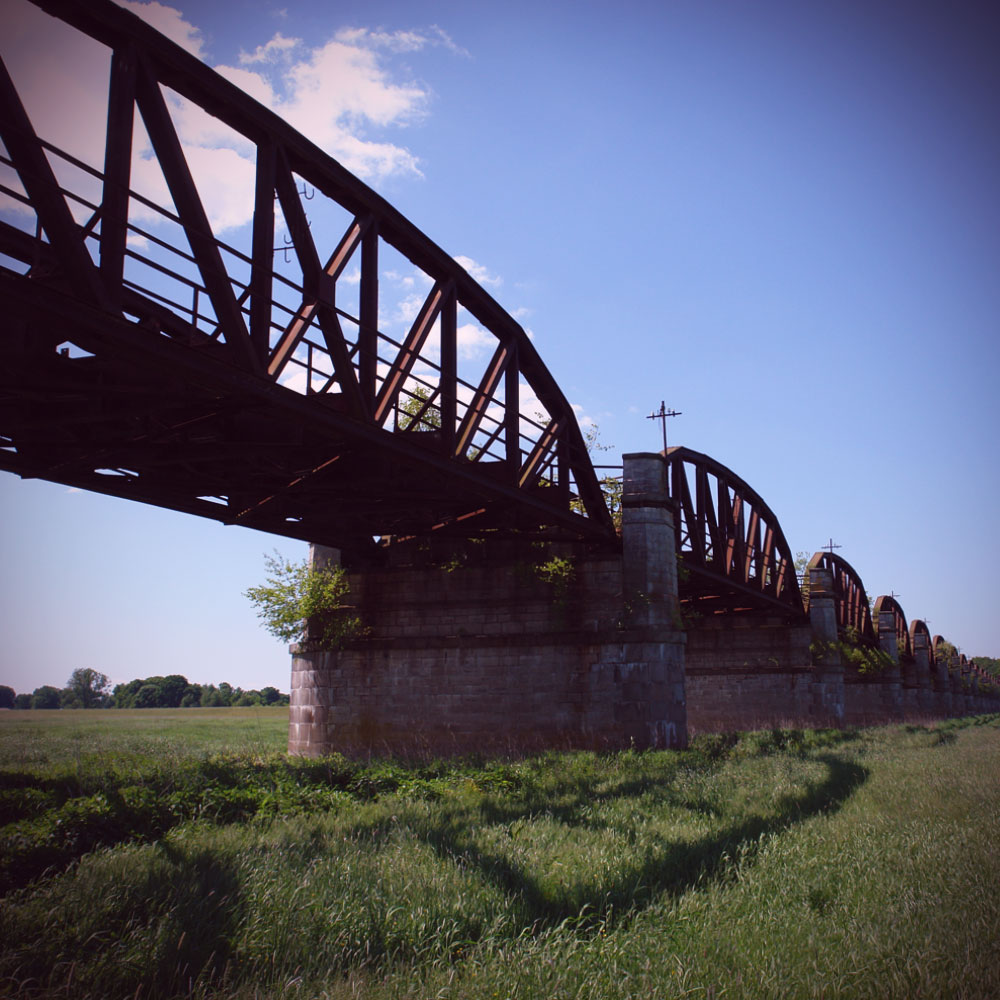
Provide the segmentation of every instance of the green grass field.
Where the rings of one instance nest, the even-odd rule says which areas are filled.
[[[9,713],[0,719],[0,885],[0,996],[287,998],[996,997],[1000,991],[1000,717],[859,732],[774,732],[700,737],[686,753],[550,753],[528,759],[353,763],[338,757],[307,762],[282,755],[288,709]]]
[[[129,757],[148,753],[187,756],[194,754],[230,751],[284,751],[287,746],[289,708],[277,707],[155,709],[41,710],[0,712],[0,766],[23,768],[45,767],[49,762],[57,764],[119,756]]]

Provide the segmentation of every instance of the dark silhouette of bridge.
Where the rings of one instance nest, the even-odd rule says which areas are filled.
[[[0,72],[0,128],[9,171],[2,191],[22,208],[0,221],[3,369],[0,414],[0,467],[14,472],[345,549],[371,548],[373,536],[558,525],[578,535],[608,536],[614,529],[573,412],[523,330],[456,262],[368,187],[262,106],[127,11],[103,0],[85,3],[33,0],[40,7],[106,47],[110,64],[103,163],[91,164],[39,135],[5,67]],[[226,244],[214,231],[170,110],[171,91],[212,115],[256,148],[252,224],[246,246]],[[398,252],[420,272],[430,289],[400,341],[380,330],[379,257]],[[156,204],[131,188],[134,137],[140,117],[173,204]],[[472,367],[459,348],[459,317],[467,317],[490,347],[488,362]],[[345,222],[329,241],[309,226],[324,200]]]

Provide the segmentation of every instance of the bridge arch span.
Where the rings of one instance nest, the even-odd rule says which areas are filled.
[[[927,651],[928,665],[931,665],[933,653],[933,641],[928,627],[924,621],[920,619],[915,619],[911,621],[909,631],[909,643],[911,651],[915,652],[919,649],[923,649]]]
[[[808,564],[809,569],[819,568],[831,572],[838,630],[842,635],[848,634],[862,644],[876,646],[876,638],[867,596],[859,574],[846,560],[832,552],[822,551],[814,554]]]
[[[685,447],[673,447],[666,450],[669,495],[676,505],[675,531],[677,553],[683,570],[679,596],[692,611],[709,614],[725,611],[778,613],[795,618],[804,617],[803,605],[790,549],[776,516],[762,498],[738,475],[714,459]]]
[[[876,598],[873,608],[873,624],[876,638],[881,638],[881,629],[882,615],[889,612],[892,616],[892,630],[895,637],[899,656],[909,660],[913,658],[913,648],[910,631],[903,610],[895,598],[890,595],[884,595]]]
[[[953,645],[941,635],[939,634],[933,637],[932,643],[933,663],[940,668],[950,672],[951,668],[950,655],[950,649]]]

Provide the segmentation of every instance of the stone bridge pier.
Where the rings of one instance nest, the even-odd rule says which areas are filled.
[[[662,455],[641,453],[624,456],[623,524],[621,542],[573,542],[486,534],[478,539],[395,539],[382,546],[380,562],[347,567],[348,601],[365,631],[333,652],[304,644],[293,650],[289,751],[313,756],[336,751],[358,755],[385,753],[423,755],[530,750],[545,747],[685,747],[687,740],[684,669],[685,636],[679,628],[674,524]],[[313,559],[338,557],[335,551],[314,550]]]

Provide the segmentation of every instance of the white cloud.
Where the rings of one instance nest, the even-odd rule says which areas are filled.
[[[405,296],[396,304],[394,318],[395,322],[403,323],[407,325],[412,324],[424,303],[426,299],[425,295],[419,293]]]
[[[480,284],[488,286],[497,287],[502,284],[502,279],[498,276],[491,274],[485,266],[478,263],[473,259],[464,255],[456,255],[453,259],[462,267]]]
[[[177,9],[155,1],[142,3],[137,0],[118,0],[120,5],[131,11],[167,37],[199,58],[202,58],[204,45],[201,30],[184,19],[184,15]]]
[[[458,327],[456,340],[459,359],[473,360],[491,355],[496,348],[497,338],[486,330],[472,323],[467,323]]]
[[[266,44],[257,47],[253,53],[240,52],[239,61],[242,65],[258,63],[268,63],[287,58],[294,49],[302,43],[301,39],[287,37],[278,32]]]
[[[411,125],[427,113],[429,90],[423,85],[394,78],[393,54],[434,46],[456,47],[440,29],[389,33],[362,28],[342,32],[326,43],[311,47],[280,32],[248,53],[241,53],[238,66],[219,65],[217,71],[265,106],[273,110],[352,171],[371,181],[393,175],[421,176],[418,159],[409,149],[374,132]],[[36,129],[46,139],[98,169],[102,168],[109,50],[22,0],[5,0],[0,6],[0,41],[4,57]],[[212,225],[221,232],[247,223],[253,211],[252,190],[242,184],[255,159],[253,144],[180,96],[165,90],[165,98],[196,178]],[[200,59],[208,56],[202,30],[174,7],[156,1],[122,0],[122,5]],[[137,117],[136,161],[139,186],[163,194],[162,178],[150,175],[148,141]],[[96,180],[80,192],[93,201],[100,197]],[[149,221],[150,213],[139,209],[136,216]],[[57,174],[63,181],[67,168],[57,165]]]

